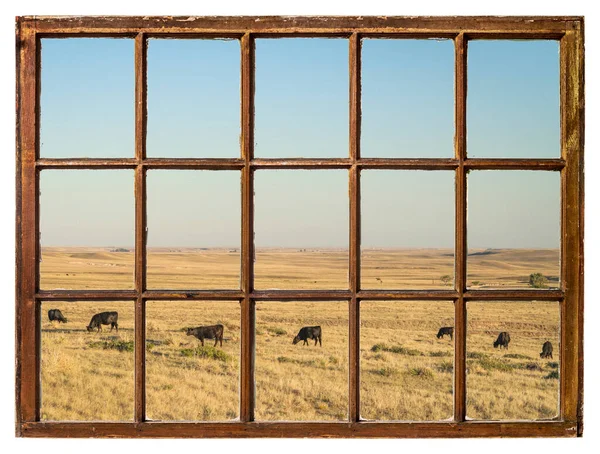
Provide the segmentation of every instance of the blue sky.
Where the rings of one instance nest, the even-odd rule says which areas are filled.
[[[43,39],[42,44],[41,157],[132,157],[134,152],[134,55],[133,39]],[[348,155],[348,42],[344,39],[261,39],[256,42],[255,151],[256,157],[344,157]],[[153,40],[148,46],[148,121],[147,152],[149,157],[238,157],[240,128],[240,49],[238,40]],[[452,157],[454,125],[454,48],[451,40],[367,40],[363,40],[361,149],[363,157]],[[475,157],[557,157],[559,153],[559,58],[557,41],[478,41],[468,44],[468,154]],[[257,171],[255,187],[257,246],[346,247],[348,240],[347,171]],[[453,172],[363,171],[363,216],[363,244],[367,247],[453,247]],[[239,246],[240,204],[239,172],[150,171],[148,178],[149,246]],[[42,245],[133,245],[133,171],[43,171],[41,179],[42,201]],[[469,176],[469,246],[474,247],[558,247],[559,191],[558,172],[471,172]]]

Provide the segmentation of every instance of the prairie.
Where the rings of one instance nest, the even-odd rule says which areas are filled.
[[[239,417],[240,345],[240,303],[219,301],[147,302],[147,417],[156,420],[234,420]],[[256,302],[256,338],[255,371],[257,420],[344,420],[348,414],[348,307],[346,302],[272,302]],[[43,302],[42,307],[42,420],[129,420],[133,419],[134,333],[133,303],[129,302]],[[395,420],[443,420],[453,416],[453,342],[447,337],[436,339],[438,328],[453,325],[454,311],[452,302],[362,302],[361,307],[361,416],[366,419]],[[559,311],[557,302],[514,302],[468,303],[467,414],[472,419],[545,419],[554,417],[558,411]],[[115,289],[133,287],[133,253],[104,248],[44,248],[41,266],[42,288]],[[257,250],[257,288],[342,288],[347,285],[347,253],[343,251]],[[154,272],[155,288],[235,288],[239,279],[239,252],[230,250],[182,250],[157,250],[147,272]],[[364,260],[363,288],[426,288],[428,281],[446,287],[439,277],[452,272],[451,258],[448,272],[448,251],[438,250],[372,251],[378,275],[370,275]],[[558,252],[548,250],[509,250],[469,256],[469,272],[478,288],[526,286],[529,273],[540,272],[550,278],[558,275]],[[94,313],[110,310],[119,311],[119,332],[88,333],[85,328]],[[185,328],[219,323],[225,326],[223,347],[185,335]],[[302,326],[321,325],[323,346],[292,344],[292,340]],[[501,330],[511,334],[509,349],[494,349],[492,343]],[[47,310],[59,308],[68,319],[67,325],[48,321]],[[539,354],[546,339],[554,344],[554,359],[540,359]]]

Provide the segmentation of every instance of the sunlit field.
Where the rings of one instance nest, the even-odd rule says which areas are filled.
[[[241,315],[239,302],[168,301],[147,303],[147,417],[154,420],[224,421],[239,418],[240,342]],[[348,415],[348,308],[346,302],[257,302],[256,307],[256,420],[345,420]],[[133,419],[134,333],[133,303],[127,302],[46,302],[42,304],[42,420],[129,420]],[[361,418],[393,420],[443,420],[453,416],[453,340],[435,337],[441,326],[454,326],[454,308],[452,302],[361,302]],[[474,419],[552,419],[558,412],[559,314],[557,303],[468,303],[467,416]],[[133,287],[133,253],[106,248],[45,248],[41,265],[42,288],[125,289]],[[155,288],[200,288],[234,288],[239,278],[239,251],[189,249],[157,253],[148,273],[154,272]],[[257,288],[279,287],[287,279],[286,288],[311,288],[310,280],[335,288],[345,288],[347,263],[342,252],[279,250],[262,255],[262,275],[257,277]],[[426,288],[429,281],[436,287],[453,287],[439,278],[453,271],[445,250],[373,251],[371,259],[379,275],[363,274],[363,286],[370,288]],[[469,282],[476,288],[527,288],[529,274],[539,272],[548,277],[548,285],[554,285],[558,260],[557,250],[502,250],[497,253],[469,256]],[[185,328],[217,324],[224,325],[223,347],[207,338],[204,348],[196,337],[186,335]],[[93,314],[105,311],[119,311],[119,333],[104,325],[101,334],[85,330]],[[301,327],[319,325],[322,329],[322,345],[291,344]],[[500,330],[510,332],[511,340],[508,350],[492,347]],[[546,339],[554,345],[554,359],[541,359],[539,354]],[[47,311],[60,308],[68,323],[49,322]]]

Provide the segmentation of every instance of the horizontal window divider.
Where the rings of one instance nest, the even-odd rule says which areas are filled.
[[[250,162],[250,166],[255,169],[262,169],[266,168],[275,169],[315,169],[322,168],[339,169],[350,168],[352,165],[352,161],[348,158],[294,158],[292,159],[254,159]]]
[[[229,300],[238,301],[244,298],[244,293],[238,290],[172,290],[147,290],[143,292],[142,297],[146,300]]]
[[[39,169],[70,169],[74,168],[79,169],[100,169],[104,168],[119,169],[133,169],[137,167],[138,163],[135,158],[67,158],[44,158],[36,160],[36,167]]]
[[[507,422],[470,421],[460,422],[377,422],[365,420],[351,423],[345,422],[239,422],[173,422],[149,421],[140,423],[94,422],[24,422],[21,428],[21,435],[29,437],[43,437],[58,436],[62,438],[93,437],[109,437],[113,438],[130,437],[180,438],[199,437],[219,438],[268,437],[304,438],[309,434],[313,437],[376,437],[413,438],[442,437],[574,437],[578,434],[576,422],[554,421],[529,421]]]
[[[191,168],[211,170],[241,170],[244,166],[244,160],[236,158],[225,159],[221,158],[146,158],[142,163],[143,166],[150,169],[187,169]]]
[[[260,291],[254,291],[249,295],[251,299],[256,300],[288,301],[307,300],[323,301],[330,300],[348,300],[352,297],[352,293],[347,290],[262,290]]]
[[[454,300],[458,298],[460,294],[456,291],[450,290],[362,290],[357,293],[357,297],[361,300],[442,300]]]
[[[529,290],[525,289],[521,290],[516,289],[514,290],[467,290],[464,294],[464,298],[467,300],[479,301],[480,300],[503,301],[560,301],[564,299],[564,292],[561,290]]]
[[[19,19],[23,22],[33,22],[37,33],[54,33],[58,34],[81,33],[118,33],[122,34],[143,32],[151,34],[162,34],[182,32],[190,33],[201,28],[203,34],[220,33],[242,34],[246,32],[254,33],[311,34],[351,33],[357,31],[362,33],[433,34],[455,33],[457,29],[473,35],[486,32],[505,37],[505,33],[522,34],[558,34],[566,29],[569,21],[581,19],[578,17],[564,16],[560,17],[512,16],[501,17],[477,16],[452,17],[448,16],[420,17],[417,24],[414,17],[406,16],[382,16],[360,17],[340,16],[334,17],[264,16],[260,17],[240,16],[221,17],[183,16],[160,17],[156,16],[71,17],[49,16],[26,16]]]
[[[137,299],[137,292],[134,290],[41,290],[35,294],[36,300],[47,301],[77,301],[81,300],[98,301],[116,301],[127,300],[129,301]]]
[[[466,169],[471,170],[534,170],[555,171],[563,169],[566,163],[563,159],[559,158],[553,159],[513,159],[505,158],[491,159],[473,158],[464,160],[464,165]]]
[[[362,158],[357,160],[356,164],[361,168],[366,169],[403,169],[426,170],[452,170],[459,167],[459,160],[451,158]]]

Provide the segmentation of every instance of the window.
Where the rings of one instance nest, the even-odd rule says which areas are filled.
[[[17,19],[17,408],[17,432],[20,436],[145,437],[377,437],[574,436],[582,434],[583,224],[583,18],[443,18],[363,17],[297,18],[26,17]],[[537,386],[520,406],[511,392],[500,392],[508,377],[522,387]],[[58,391],[76,388],[81,395],[65,402]],[[324,243],[307,244],[302,232],[309,232]],[[495,275],[492,261],[501,269],[518,270]],[[406,389],[425,400],[406,398]],[[69,375],[76,359],[80,373]],[[291,260],[281,247],[294,249]]]

